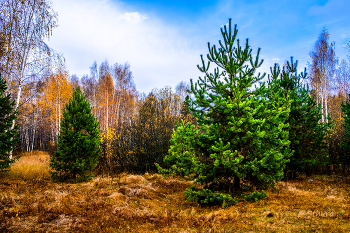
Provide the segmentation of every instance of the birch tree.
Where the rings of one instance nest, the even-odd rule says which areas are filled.
[[[335,42],[329,43],[329,34],[327,29],[323,28],[315,44],[313,49],[310,53],[311,60],[310,75],[311,86],[315,91],[317,104],[321,104],[323,113],[322,122],[327,122],[328,106],[328,97],[331,86],[330,87],[332,77],[333,77],[337,63],[337,59],[335,55]]]
[[[101,64],[99,73],[100,75],[98,82],[98,103],[100,107],[101,105],[101,111],[99,115],[99,119],[102,131],[107,132],[109,127],[110,119],[112,118],[111,113],[114,111],[111,111],[113,105],[114,95],[114,85],[113,80],[111,74],[109,65],[107,61],[106,61]]]
[[[90,78],[86,77],[86,82],[85,82],[89,88],[90,94],[90,99],[89,99],[93,109],[93,112],[96,118],[97,118],[97,104],[96,99],[97,81],[99,76],[98,71],[97,65],[96,60],[90,68],[90,73],[91,71]]]
[[[15,85],[14,93],[15,91],[15,111],[20,105],[22,90],[27,78],[33,75],[41,74],[48,66],[54,56],[55,52],[45,43],[45,39],[50,38],[53,28],[57,27],[57,13],[53,11],[50,0],[4,0],[0,2],[0,29],[4,35],[5,45],[5,58],[2,65],[4,70],[4,75],[6,80],[14,81]],[[14,119],[11,129],[16,125]],[[12,158],[12,151],[9,156],[10,161]]]
[[[114,107],[116,126],[120,128],[123,124],[123,122],[131,122],[131,119],[135,113],[137,94],[136,87],[134,82],[132,73],[130,69],[130,65],[127,63],[123,65],[121,64],[115,63],[113,67],[113,75],[115,86],[115,107]]]
[[[50,76],[47,80],[43,93],[43,95],[39,103],[41,107],[41,111],[47,114],[47,119],[55,139],[60,131],[60,125],[62,117],[64,107],[71,97],[73,93],[72,83],[70,82],[68,72],[64,70],[58,70],[58,72]]]

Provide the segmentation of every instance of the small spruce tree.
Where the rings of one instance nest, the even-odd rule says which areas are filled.
[[[50,160],[51,176],[52,180],[60,181],[79,182],[88,180],[93,177],[93,170],[98,163],[98,159],[101,153],[99,133],[100,134],[99,124],[91,111],[91,106],[78,86],[74,92],[71,100],[67,103],[63,112],[63,118],[60,127],[60,131],[58,137],[58,149]]]
[[[196,129],[190,122],[185,125],[182,121],[173,133],[170,150],[164,160],[169,166],[168,170],[157,165],[160,172],[165,173],[188,175],[198,183],[204,186],[203,190],[192,186],[185,191],[186,200],[210,204],[220,204],[224,206],[228,206],[237,202],[239,194],[246,200],[256,200],[266,197],[265,189],[275,186],[275,182],[282,179],[284,166],[292,152],[288,148],[290,143],[288,139],[288,124],[285,123],[288,117],[291,101],[289,96],[280,95],[281,90],[273,89],[269,90],[261,80],[265,76],[254,76],[255,70],[263,63],[259,59],[260,47],[254,60],[252,56],[252,50],[248,44],[248,38],[244,49],[236,39],[237,31],[236,26],[232,32],[230,18],[228,28],[221,29],[224,42],[219,41],[220,48],[211,47],[208,42],[209,53],[207,57],[209,61],[206,65],[201,54],[203,67],[198,66],[199,70],[205,74],[204,78],[200,78],[194,85],[191,79],[191,93],[195,95],[190,101],[190,109],[198,124]],[[218,67],[214,69],[214,74],[208,72],[210,63],[215,63]],[[266,98],[266,91],[271,91],[270,100]],[[258,81],[262,85],[252,88]],[[252,192],[257,188],[262,192]],[[236,40],[238,47],[233,47]]]
[[[17,132],[18,127],[15,127],[15,129],[11,130],[12,125],[17,116],[16,117],[17,112],[14,110],[15,102],[11,100],[11,94],[6,94],[7,86],[6,81],[2,78],[0,73],[0,172],[8,171],[8,169],[12,163],[16,161],[15,159],[11,160],[9,158],[9,152],[13,150],[14,147],[18,141]]]
[[[293,57],[291,57],[291,61],[286,63],[286,64],[281,71],[280,68],[276,63],[273,70],[271,67],[271,78],[269,77],[268,82],[270,89],[281,90],[281,94],[285,95],[289,94],[292,101],[291,108],[287,122],[289,125],[289,139],[291,143],[289,147],[293,152],[293,154],[290,158],[290,162],[286,164],[286,167],[284,171],[284,179],[292,179],[303,173],[309,174],[314,167],[326,163],[327,144],[327,138],[333,125],[332,119],[328,115],[328,123],[323,123],[320,121],[322,118],[321,106],[318,106],[313,96],[310,95],[310,90],[307,84],[303,84],[302,81],[307,78],[306,67],[304,72],[297,74],[297,61],[293,63]],[[267,92],[267,97],[269,98],[272,91]]]
[[[343,156],[340,159],[341,164],[349,166],[350,164],[350,93],[349,95],[349,99],[344,103],[342,103],[342,111],[344,114],[344,123],[343,128],[344,126],[345,133],[344,137],[342,139],[341,147],[343,148],[345,152]]]

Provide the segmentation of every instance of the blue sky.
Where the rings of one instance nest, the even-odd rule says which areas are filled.
[[[350,0],[285,0],[281,1],[275,0],[210,0],[187,0],[162,1],[158,0],[145,1],[141,0],[53,0],[53,7],[58,13],[60,26],[53,31],[53,35],[49,42],[51,47],[64,55],[69,72],[80,77],[85,74],[89,74],[89,68],[96,59],[98,64],[107,59],[110,64],[129,62],[137,89],[141,92],[149,93],[153,88],[160,88],[168,85],[174,87],[181,81],[196,80],[201,74],[195,66],[200,63],[200,54],[208,54],[207,42],[217,45],[221,38],[220,27],[228,23],[228,18],[232,18],[232,23],[237,24],[238,32],[238,38],[243,42],[247,37],[255,55],[259,46],[261,50],[260,57],[265,60],[259,71],[264,72],[269,72],[269,68],[275,63],[281,64],[292,56],[299,61],[299,71],[303,70],[309,59],[309,53],[324,25],[328,29],[330,36],[330,41],[336,41],[336,54],[341,59],[350,54],[343,44],[346,38],[350,38]]]

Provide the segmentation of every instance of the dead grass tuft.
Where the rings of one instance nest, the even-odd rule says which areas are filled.
[[[149,175],[148,172],[145,176],[147,180],[151,181],[158,180],[163,180],[163,176],[159,174],[155,174]]]
[[[267,190],[269,197],[256,203],[242,202],[228,208],[223,208],[219,206],[206,207],[193,203],[186,202],[183,192],[193,182],[172,178],[164,179],[161,175],[155,174],[136,175],[128,174],[120,174],[115,177],[97,177],[88,182],[75,184],[61,183],[54,183],[48,179],[34,179],[35,169],[25,171],[24,166],[38,166],[44,162],[37,158],[45,154],[38,153],[37,155],[26,155],[12,167],[18,171],[18,176],[11,175],[0,178],[0,232],[309,232],[350,232],[349,213],[349,199],[350,187],[349,182],[338,177],[313,177],[311,181],[303,179],[277,183],[278,192]],[[20,178],[25,176],[32,176],[31,179]]]
[[[122,195],[124,194],[117,192],[115,192],[113,193],[107,197],[110,198],[121,200],[119,199],[125,199],[125,195]]]
[[[154,188],[149,184],[145,185],[140,185],[134,184],[130,186],[132,187],[124,186],[119,189],[120,190],[118,191],[125,195],[126,195],[129,197],[134,197],[132,196],[141,197],[145,197],[145,198],[149,197],[149,193],[157,190]]]
[[[143,176],[137,175],[129,175],[131,176],[127,176],[125,180],[125,183],[128,184],[139,184],[146,183],[147,181]]]

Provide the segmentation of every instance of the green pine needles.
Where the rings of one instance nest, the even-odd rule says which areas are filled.
[[[60,127],[60,131],[58,137],[58,149],[50,160],[51,176],[52,180],[60,181],[79,182],[88,180],[93,177],[93,170],[98,163],[98,159],[101,153],[100,142],[100,131],[98,123],[91,111],[91,106],[78,86],[74,92],[71,100],[66,105],[63,114],[63,118]]]
[[[7,90],[7,85],[5,80],[1,78],[1,73],[0,75],[0,172],[8,171],[9,166],[16,161],[15,159],[11,160],[9,158],[9,152],[13,150],[14,147],[18,141],[17,132],[18,127],[15,127],[12,131],[11,128],[14,120],[16,119],[17,111],[14,111],[15,102],[11,100],[11,95],[4,92]]]
[[[350,163],[350,100],[348,99],[344,104],[343,102],[341,106],[342,108],[342,113],[344,113],[344,124],[343,126],[345,130],[345,134],[342,140],[341,147],[345,150],[344,157],[343,155],[340,159],[340,162],[345,165],[349,165]],[[349,93],[349,97],[350,99],[350,95]]]
[[[185,124],[181,122],[173,133],[169,152],[164,161],[169,165],[169,169],[164,169],[157,165],[160,172],[177,175],[187,175],[203,188],[190,187],[185,193],[187,200],[207,204],[219,204],[226,206],[236,203],[238,197],[242,199],[257,200],[267,195],[262,191],[274,186],[276,182],[283,178],[283,171],[292,152],[289,148],[288,130],[289,126],[287,122],[292,101],[289,94],[282,95],[282,90],[276,88],[266,87],[262,81],[265,75],[254,76],[255,70],[262,65],[263,60],[259,61],[260,47],[254,60],[247,38],[245,47],[241,46],[237,36],[237,25],[231,31],[231,18],[227,29],[225,25],[221,31],[224,42],[219,41],[220,48],[211,47],[208,42],[209,53],[207,57],[209,61],[206,65],[202,57],[202,67],[198,66],[199,70],[205,74],[204,78],[200,77],[195,85],[191,79],[191,94],[195,95],[190,101],[190,109],[193,115],[197,120],[198,126],[194,127],[192,123]],[[213,63],[217,66],[214,70],[214,74],[208,72],[209,66]],[[253,87],[257,82],[262,85]],[[270,92],[268,98],[266,92]],[[251,192],[247,194],[242,192]]]
[[[307,75],[306,70],[298,75],[297,72],[297,61],[293,63],[293,56],[290,61],[280,70],[279,66],[276,63],[273,70],[271,67],[271,76],[268,81],[270,89],[282,90],[281,94],[286,96],[288,93],[292,99],[291,110],[287,122],[289,125],[289,139],[291,143],[289,147],[293,152],[293,156],[290,157],[290,161],[287,165],[284,171],[285,175],[284,179],[294,179],[300,174],[307,174],[311,172],[314,167],[327,163],[327,151],[328,147],[327,140],[330,134],[330,131],[333,126],[333,122],[329,115],[327,116],[328,122],[324,123],[321,122],[322,116],[321,107],[318,106],[313,96],[311,96],[311,91],[308,86],[302,83],[302,80],[306,79]],[[271,92],[267,92],[267,97],[269,98]]]

